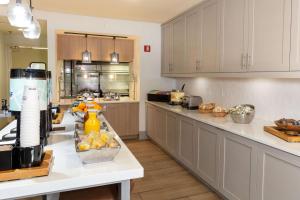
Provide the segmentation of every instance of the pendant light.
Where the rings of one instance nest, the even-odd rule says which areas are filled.
[[[32,39],[38,39],[40,36],[41,32],[41,28],[39,23],[33,16],[32,19],[31,23],[28,27],[23,30],[23,35],[25,38]]]
[[[9,3],[11,1],[9,0],[0,0],[0,5],[5,5]]]
[[[91,51],[90,53],[87,49],[87,45],[88,41],[87,38],[87,34],[85,35],[86,41],[86,49],[82,54],[82,63],[91,63],[92,62],[91,59]]]
[[[110,54],[111,56],[111,64],[119,64],[119,55],[120,54],[116,53],[115,48],[116,37],[113,37],[114,43],[114,52]]]
[[[23,28],[27,27],[30,25],[32,18],[32,14],[29,5],[21,0],[11,0],[8,6],[7,14],[9,22],[12,26]]]

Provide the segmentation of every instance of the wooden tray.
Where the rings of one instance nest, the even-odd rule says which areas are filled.
[[[274,126],[264,126],[264,131],[265,131],[282,139],[288,142],[300,142],[300,136],[295,136],[287,134],[284,130],[280,130],[278,127]]]
[[[10,170],[4,171],[0,171],[0,182],[7,181],[25,179],[32,178],[36,177],[47,176],[49,173],[51,165],[53,158],[53,154],[52,150],[49,150],[45,152],[43,160],[40,166],[36,167],[19,169]]]
[[[63,119],[64,113],[62,112],[63,113],[58,113],[56,119],[52,120],[52,124],[60,124],[61,123]]]

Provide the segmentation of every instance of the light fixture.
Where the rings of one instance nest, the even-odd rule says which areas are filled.
[[[91,63],[92,62],[91,59],[91,51],[90,53],[87,49],[87,45],[88,41],[87,38],[87,34],[85,35],[86,41],[86,49],[82,54],[82,63]]]
[[[114,43],[114,52],[110,54],[111,56],[111,64],[119,64],[119,55],[120,54],[116,53],[115,49],[115,45],[116,37],[113,37]]]
[[[29,5],[26,3],[22,2],[22,0],[11,0],[8,6],[7,14],[9,22],[12,26],[24,28],[29,26],[31,22],[32,18],[32,14]]]
[[[9,3],[11,1],[9,0],[0,0],[0,5],[5,5]]]
[[[40,36],[41,32],[41,28],[39,23],[33,16],[32,19],[31,23],[28,27],[23,30],[23,35],[25,38],[32,39],[38,39]]]

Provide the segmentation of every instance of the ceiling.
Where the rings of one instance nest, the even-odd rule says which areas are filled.
[[[152,22],[161,23],[166,21],[172,18],[195,5],[204,0],[41,0],[33,0],[33,5],[36,9],[40,10],[73,14],[89,16],[104,17],[111,18],[132,20]]]

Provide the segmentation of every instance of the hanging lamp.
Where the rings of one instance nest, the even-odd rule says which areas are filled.
[[[23,28],[25,28],[29,26],[31,22],[32,18],[32,14],[29,5],[21,0],[12,0],[8,5],[7,14],[9,22],[12,26]]]
[[[115,48],[116,37],[113,37],[114,43],[114,52],[110,54],[111,56],[111,64],[119,64],[119,55],[120,54],[116,53]]]
[[[82,63],[91,63],[92,62],[91,59],[91,52],[88,51],[87,46],[88,41],[87,38],[87,34],[85,35],[86,41],[86,49],[82,54]]]
[[[9,4],[10,0],[0,0],[0,5],[4,5]]]
[[[23,35],[25,38],[32,39],[38,39],[40,37],[41,31],[41,27],[39,22],[32,16],[30,25],[26,28],[23,31]],[[30,5],[31,13],[33,13],[33,10],[32,1],[30,0]]]

